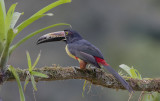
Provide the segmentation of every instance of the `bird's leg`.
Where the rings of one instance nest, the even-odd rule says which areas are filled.
[[[82,60],[78,63],[80,64],[80,69],[84,69],[82,70],[86,69],[87,62],[86,62]]]
[[[83,61],[84,60],[79,60],[80,68],[77,66],[72,67],[75,73],[77,73],[75,72],[79,69],[83,70],[86,69],[87,62]]]
[[[77,66],[72,67],[75,73],[76,73],[78,69],[85,70],[86,68],[87,62],[86,62],[82,60],[79,61],[80,67],[80,68]]]

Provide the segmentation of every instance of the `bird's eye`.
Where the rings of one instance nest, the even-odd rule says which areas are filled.
[[[66,32],[66,35],[68,35],[68,32]]]

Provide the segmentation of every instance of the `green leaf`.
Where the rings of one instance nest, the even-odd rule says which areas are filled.
[[[8,33],[7,34],[7,40],[5,45],[10,46],[10,44],[11,44],[13,40],[14,30],[13,29],[9,29]]]
[[[30,18],[24,21],[19,25],[15,28],[19,31],[14,35],[14,37],[20,33],[18,32],[20,32],[29,25],[40,18],[41,18],[47,15],[48,14],[41,14],[43,15],[38,15]]]
[[[33,87],[36,92],[37,90],[36,83],[33,75],[30,75],[31,80],[32,84]]]
[[[89,82],[90,84],[87,94],[89,94],[89,92],[91,92],[92,83]]]
[[[17,4],[12,4],[7,13],[7,15],[5,21],[5,31],[6,29],[5,33],[6,31],[7,33],[10,28],[11,23],[14,12],[15,8]],[[7,37],[6,34],[5,37]]]
[[[153,92],[151,93],[150,91],[150,94],[146,94],[149,92],[145,92],[144,95],[143,99],[140,101],[160,101],[160,94],[157,92]]]
[[[4,13],[4,17],[6,17],[6,11],[5,4],[4,0],[0,0],[1,7]]]
[[[132,67],[130,70],[130,72],[133,78],[142,79],[141,75],[140,74],[137,70]]]
[[[130,77],[137,78],[139,77],[137,75],[134,68],[132,68],[131,67],[130,72],[132,76]]]
[[[50,4],[50,5],[47,6],[43,8],[33,15],[28,19],[26,20],[16,27],[17,30],[18,28],[18,31],[15,35],[15,36],[25,28],[32,23],[42,17],[46,15],[50,16],[47,14],[43,14],[57,6],[61,5],[62,4],[71,2],[71,0],[59,0],[55,2]]]
[[[37,64],[40,58],[41,54],[41,52],[40,52],[37,57],[37,58],[32,67],[33,70],[34,68]]]
[[[124,64],[121,64],[119,67],[126,71],[132,78],[142,79],[142,78],[139,72],[135,69],[133,67],[131,68],[128,66]]]
[[[19,77],[15,69],[13,68],[15,67],[10,66],[9,69],[11,71],[15,78],[17,82],[19,90],[20,95],[20,99],[21,101],[25,101],[25,97],[23,91]]]
[[[87,80],[85,80],[83,86],[82,96],[84,99],[84,94],[87,82]]]
[[[30,34],[24,38],[22,39],[17,43],[10,48],[10,50],[9,54],[11,54],[14,49],[16,49],[16,48],[27,40],[41,32],[50,28],[56,27],[57,26],[66,25],[71,26],[69,24],[63,23],[57,23],[59,24],[54,24],[50,26],[40,29]]]
[[[6,11],[5,4],[4,0],[0,0],[0,4],[2,5],[0,5],[3,11],[2,11],[4,15],[5,18],[6,16]]]
[[[32,69],[31,59],[28,51],[26,51],[27,58],[29,70],[31,73]]]
[[[141,75],[138,71],[138,70],[135,69],[136,75],[137,73],[137,78],[142,79]]]
[[[4,0],[0,0],[0,42],[2,43],[6,33],[5,30],[5,24],[6,12],[5,7]]]
[[[4,44],[0,41],[0,57],[2,53],[4,48]]]
[[[0,60],[0,67],[3,68],[5,67],[8,60],[9,54],[9,48],[11,43],[13,39],[13,33],[14,35],[13,29],[10,29],[8,32],[7,36],[8,36],[6,41],[5,46],[0,58],[1,62]]]
[[[31,75],[33,75],[39,77],[47,78],[49,77],[45,74],[39,72],[31,71]]]
[[[3,51],[1,55],[0,67],[2,68],[5,67],[6,64],[8,60],[9,54],[9,48],[11,43],[13,39],[13,35],[14,35],[13,29],[10,29],[10,26],[14,10],[15,10],[16,4],[13,4],[9,9],[7,13],[6,19],[4,20],[5,22],[3,27],[4,29],[3,33],[4,34],[0,33],[2,36],[1,36],[3,40],[1,41],[5,41],[5,43],[3,47],[4,47]],[[0,27],[1,29],[1,25]],[[7,40],[6,38],[7,36]]]
[[[13,14],[12,20],[10,26],[13,30],[14,28],[14,27],[20,17],[23,13],[15,12]]]
[[[26,87],[29,82],[29,76],[26,76],[25,82],[24,85],[24,92],[26,89]]]
[[[130,71],[131,68],[128,66],[124,64],[120,64],[122,65],[119,65],[119,67],[126,71],[132,78],[132,75]]]
[[[71,2],[71,0],[59,0],[55,2],[54,2],[47,6],[43,8],[33,15],[32,16],[32,17],[43,14],[48,11],[56,7],[57,6],[61,5],[62,4]]]

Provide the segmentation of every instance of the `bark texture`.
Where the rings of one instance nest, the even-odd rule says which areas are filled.
[[[83,70],[77,69],[73,67],[64,67],[54,66],[52,67],[44,67],[35,69],[34,71],[40,72],[49,76],[48,78],[35,77],[35,80],[38,81],[50,81],[59,80],[76,79],[83,79],[91,82],[92,84],[101,86],[109,88],[118,89],[125,89],[121,84],[121,83],[116,80],[111,74],[108,74],[102,70],[97,68],[95,69],[89,69]],[[130,84],[134,91],[158,91],[159,93],[160,89],[160,78],[150,79],[146,79],[140,80],[126,77],[122,77]],[[0,80],[7,81],[15,81],[15,79],[11,72],[9,71],[8,70],[5,74],[1,75],[0,76]],[[16,70],[18,73],[21,81],[24,81],[27,75],[27,69],[21,69],[17,68]]]

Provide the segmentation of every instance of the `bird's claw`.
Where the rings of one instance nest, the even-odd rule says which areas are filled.
[[[76,73],[78,69],[79,71],[80,67],[76,66],[74,66],[72,67],[74,72]]]
[[[80,69],[80,67],[76,66],[73,67],[76,69]]]

